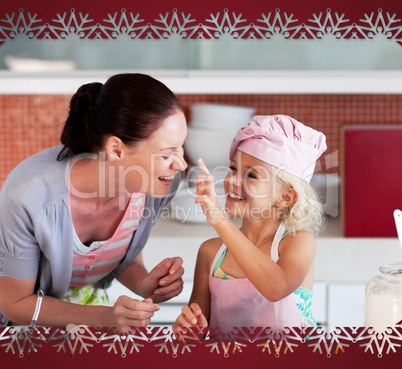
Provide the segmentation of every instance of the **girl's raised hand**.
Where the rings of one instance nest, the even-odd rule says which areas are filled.
[[[214,179],[202,159],[198,159],[198,164],[201,171],[201,174],[196,177],[195,183],[197,186],[197,197],[194,204],[200,204],[209,224],[213,226],[219,223],[222,219],[227,217],[222,208],[218,200],[217,195],[215,190]]]

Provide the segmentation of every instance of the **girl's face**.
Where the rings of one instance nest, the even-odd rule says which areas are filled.
[[[230,164],[230,170],[224,181],[224,185],[226,197],[226,211],[231,215],[243,218],[272,218],[275,202],[279,196],[281,186],[276,178],[274,167],[254,157],[239,150],[238,149]]]
[[[124,160],[124,191],[130,193],[139,192],[151,195],[157,197],[162,197],[168,194],[170,184],[177,173],[186,169],[187,165],[183,157],[183,146],[187,133],[187,126],[185,117],[182,111],[178,110],[176,112],[164,120],[160,127],[147,139],[140,142],[132,148],[126,147],[126,152]]]

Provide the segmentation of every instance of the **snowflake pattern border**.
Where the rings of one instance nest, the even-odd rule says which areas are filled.
[[[169,39],[175,37],[182,39],[218,39],[226,37],[234,39],[262,39],[269,40],[278,37],[284,39],[322,39],[331,37],[340,40],[350,39],[371,40],[378,36],[394,41],[402,45],[402,23],[398,15],[387,12],[380,8],[377,12],[363,13],[358,22],[351,22],[344,13],[338,13],[328,9],[323,12],[313,13],[307,22],[300,22],[293,13],[289,14],[278,9],[261,14],[257,19],[249,20],[241,13],[232,12],[228,9],[209,15],[209,18],[199,20],[190,13],[185,13],[175,9],[164,14],[159,13],[153,22],[145,22],[139,14],[124,8],[120,12],[110,13],[100,22],[96,21],[88,14],[84,14],[73,9],[63,13],[57,13],[51,22],[45,22],[36,14],[26,13],[23,8],[10,14],[0,15],[0,44],[18,37],[26,37],[30,39],[66,39],[71,37],[85,40],[90,39],[106,39],[115,40],[121,38],[128,38],[133,40],[144,39]]]
[[[277,358],[284,355],[292,355],[304,345],[313,355],[325,355],[330,359],[333,355],[342,354],[351,349],[370,355],[375,355],[379,358],[384,356],[402,352],[402,325],[399,324],[382,332],[375,332],[372,328],[356,327],[340,327],[331,332],[327,332],[322,327],[302,329],[292,328],[287,328],[280,332],[267,328],[235,328],[228,334],[223,334],[216,328],[212,330],[206,329],[202,332],[190,330],[182,341],[178,341],[169,327],[150,326],[145,328],[133,328],[129,334],[119,335],[112,329],[97,329],[84,326],[76,326],[68,331],[56,328],[38,327],[36,331],[29,327],[0,327],[0,355],[19,355],[20,359],[28,354],[45,349],[54,350],[58,353],[66,353],[73,357],[78,354],[89,353],[97,345],[101,346],[106,354],[116,354],[124,358],[130,355],[140,354],[146,346],[152,348],[156,354],[165,355],[170,355],[175,358],[181,355],[190,354],[196,349],[201,349],[210,355],[221,355],[225,357],[242,354],[253,347],[265,355],[272,355]]]

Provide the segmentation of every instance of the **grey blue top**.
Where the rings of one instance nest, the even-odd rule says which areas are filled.
[[[68,180],[69,166],[72,156],[68,157],[62,161],[57,161],[57,157],[63,146],[57,146],[45,150],[25,160],[15,167],[7,178],[0,191],[0,276],[6,276],[14,279],[23,280],[37,277],[35,292],[40,288],[47,295],[58,298],[62,297],[68,289],[72,274],[73,242],[74,233],[72,219],[68,201]],[[170,187],[168,195],[163,198],[157,198],[147,195],[145,199],[144,213],[137,229],[134,234],[125,257],[112,273],[104,280],[105,286],[131,263],[139,254],[147,242],[151,229],[160,215],[163,209],[172,198],[179,185],[181,174],[178,173]],[[7,319],[0,313],[0,319],[1,323],[7,324]]]

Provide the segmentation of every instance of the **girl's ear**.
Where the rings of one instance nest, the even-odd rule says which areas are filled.
[[[287,188],[283,190],[281,194],[278,198],[276,202],[276,206],[279,208],[286,208],[291,206],[297,201],[298,195],[296,191],[292,188]]]
[[[118,137],[114,136],[110,136],[105,144],[106,156],[110,161],[112,161],[120,159],[123,157],[123,142]]]

